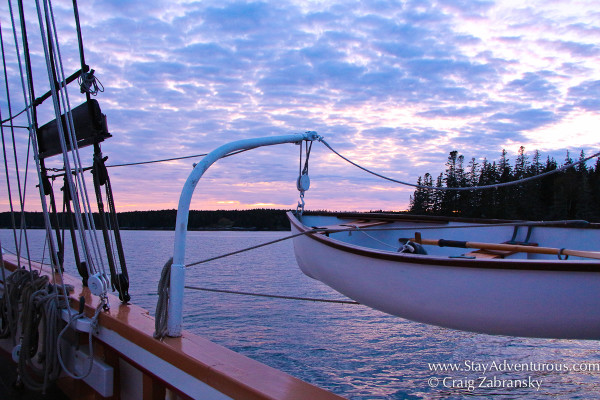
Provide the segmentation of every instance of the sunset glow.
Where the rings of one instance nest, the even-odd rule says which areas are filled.
[[[100,0],[80,6],[86,60],[106,89],[97,96],[113,137],[101,145],[109,165],[206,153],[232,140],[315,130],[337,150],[362,165],[390,177],[415,183],[420,175],[441,173],[450,151],[457,150],[467,158],[497,160],[504,148],[512,161],[522,145],[530,155],[536,149],[562,163],[568,150],[574,156],[597,152],[600,117],[600,4],[596,1],[422,1],[334,2],[140,1]],[[195,209],[295,208],[297,203],[298,146],[284,145],[245,153],[217,162],[200,182],[191,206]],[[310,158],[311,189],[305,194],[306,208],[348,210],[406,210],[413,189],[381,180],[345,163],[318,142],[314,144]],[[176,209],[179,193],[196,159],[109,169],[118,211]],[[53,1],[58,18],[66,71],[75,71],[79,65],[69,1]],[[14,109],[22,109],[19,79],[9,81]],[[36,83],[39,94],[48,89],[47,74],[38,66]],[[11,21],[1,21],[5,42],[12,38]],[[73,105],[84,101],[76,86],[69,88]],[[0,210],[9,210],[5,187],[0,194]],[[30,35],[40,34],[34,18],[28,19]],[[0,101],[3,119],[7,113],[5,94]],[[35,17],[35,5],[28,4],[27,14]],[[30,169],[28,181],[32,185],[38,180]],[[15,59],[7,61],[11,71],[18,68]],[[24,131],[19,132],[18,142],[27,144]],[[51,167],[61,167],[60,160],[50,160]],[[40,114],[48,121],[50,108]],[[91,155],[84,154],[85,163],[91,163]],[[32,200],[27,208],[36,209]]]

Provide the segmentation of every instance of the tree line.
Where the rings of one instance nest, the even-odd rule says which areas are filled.
[[[190,211],[188,228],[190,230],[290,230],[290,225],[285,214],[287,210],[267,209],[254,209],[252,210],[228,210],[206,211]],[[170,230],[174,230],[177,210],[145,211],[122,212],[117,214],[120,228],[125,229]],[[27,228],[44,228],[44,220],[42,212],[25,212],[25,219]],[[0,216],[0,228],[12,228],[12,221],[10,212],[2,212]],[[58,223],[66,228],[64,213],[58,213]],[[100,226],[99,214],[94,214],[96,227]],[[20,214],[16,212],[15,216],[17,227],[20,226]]]
[[[596,159],[595,166],[588,167],[583,163],[542,178],[506,187],[481,190],[455,191],[435,191],[433,187],[444,187],[449,188],[491,185],[519,180],[552,171],[567,165],[575,163],[568,152],[564,161],[561,165],[551,156],[543,157],[537,149],[530,159],[522,145],[513,164],[508,159],[507,152],[503,150],[499,160],[491,162],[484,158],[479,164],[474,157],[465,164],[465,157],[455,150],[450,152],[444,171],[435,178],[429,173],[418,177],[417,184],[431,188],[417,188],[411,197],[409,212],[415,214],[485,218],[539,220],[582,219],[596,222],[600,221],[600,158]],[[583,149],[579,156],[579,161],[586,158]]]

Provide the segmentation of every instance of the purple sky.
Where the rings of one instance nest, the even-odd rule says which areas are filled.
[[[204,153],[232,140],[315,130],[342,154],[380,173],[413,183],[428,171],[435,176],[443,170],[449,152],[456,149],[467,158],[497,160],[505,148],[512,163],[521,144],[530,155],[537,149],[562,163],[568,149],[575,159],[583,149],[587,155],[599,150],[597,131],[600,124],[600,1],[476,1],[454,0],[426,1],[274,1],[270,2],[119,0],[79,1],[87,63],[95,70],[106,90],[97,96],[114,137],[102,144],[109,165]],[[298,148],[292,144],[248,152],[216,163],[197,186],[192,209],[294,208],[297,201]],[[305,197],[308,209],[368,210],[405,210],[413,189],[380,180],[345,163],[322,145],[314,143],[309,173],[312,185]],[[110,169],[118,211],[176,208],[180,190],[196,159]],[[69,1],[53,1],[67,75],[78,69],[76,41]],[[40,46],[32,45],[38,94],[49,89]],[[7,51],[13,51],[12,30],[6,4],[1,4],[2,31]],[[14,110],[23,109],[19,80],[9,81]],[[33,3],[27,11],[30,36],[40,35]],[[69,92],[73,106],[84,100],[74,84]],[[0,193],[0,211],[8,210],[5,180]],[[35,196],[35,175],[29,174],[28,197]],[[47,122],[51,104],[44,103],[39,122]],[[2,119],[7,117],[5,88],[2,82]],[[15,59],[8,59],[9,73],[17,72]],[[36,199],[29,199],[27,209],[36,209]],[[82,152],[87,164],[92,160],[88,151]],[[22,130],[18,142],[27,143]],[[49,166],[61,166],[57,159]]]

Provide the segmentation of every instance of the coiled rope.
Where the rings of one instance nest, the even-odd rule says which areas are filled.
[[[94,70],[87,72],[82,72],[78,79],[78,85],[79,83],[81,93],[88,93],[93,96],[96,96],[100,92],[104,92],[104,87],[98,78],[94,74]]]
[[[17,269],[4,280],[4,294],[0,300],[0,313],[1,323],[0,337],[12,336],[14,345],[17,331],[17,320],[22,319],[21,342],[20,346],[18,367],[19,377],[26,387],[32,390],[44,392],[53,381],[57,379],[62,371],[75,379],[83,379],[91,373],[93,365],[93,348],[92,339],[93,333],[97,331],[99,315],[106,303],[102,298],[91,320],[91,328],[88,335],[88,366],[80,376],[69,370],[62,357],[61,346],[62,338],[70,327],[79,319],[85,317],[83,310],[76,314],[72,315],[68,323],[60,330],[62,322],[61,310],[68,307],[64,295],[60,294],[60,285],[49,284],[49,278],[44,275],[39,275],[38,271],[30,272],[24,269]],[[18,307],[6,307],[7,302],[14,304],[22,304],[21,314]],[[40,349],[38,342],[42,345]]]
[[[60,374],[61,370],[57,355],[58,348],[57,339],[59,325],[62,321],[59,310],[66,307],[66,298],[58,293],[58,286],[50,284],[47,276],[41,276],[34,270],[28,279],[26,284],[22,286],[21,298],[22,308],[22,335],[18,366],[19,377],[28,389],[44,392],[51,383],[57,379]],[[38,342],[41,342],[42,346],[38,351]],[[34,362],[35,355],[39,356]],[[43,335],[40,341],[39,334]]]
[[[3,295],[0,299],[0,314],[1,322],[0,337],[4,338],[8,337],[12,337],[13,341],[13,345],[16,344],[16,340],[17,326],[19,318],[19,303],[23,286],[31,281],[31,274],[26,269],[18,269],[4,278],[4,291]],[[4,269],[2,265],[3,276],[5,276]]]
[[[171,257],[166,263],[161,271],[161,275],[158,286],[158,298],[155,315],[155,331],[153,335],[154,339],[161,339],[165,337],[167,332],[168,309],[170,285],[170,272],[173,261]]]

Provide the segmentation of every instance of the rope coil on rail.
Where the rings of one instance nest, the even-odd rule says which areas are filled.
[[[170,258],[161,270],[161,275],[158,286],[158,298],[155,315],[155,331],[153,335],[154,339],[161,339],[165,337],[167,332],[167,322],[170,285],[170,270],[173,262],[173,258]]]
[[[18,352],[18,367],[19,379],[30,389],[44,392],[51,383],[59,377],[61,370],[57,356],[58,347],[57,343],[58,328],[61,321],[60,310],[66,307],[66,299],[59,292],[59,286],[50,284],[47,276],[40,276],[37,271],[30,272],[24,269],[17,269],[7,279],[5,283],[5,295],[12,299],[13,304],[17,304],[14,300],[18,299],[22,306],[20,313],[17,307],[13,307],[9,321],[15,323],[18,319],[22,320],[21,342]],[[14,334],[14,327],[9,327],[10,332]]]

